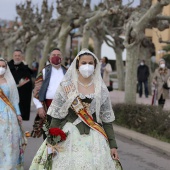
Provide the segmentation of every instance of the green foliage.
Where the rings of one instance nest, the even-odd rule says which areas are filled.
[[[170,112],[162,110],[160,107],[156,106],[147,105],[137,104],[133,105],[127,104],[116,104],[112,106],[115,114],[116,119],[115,122],[117,124],[147,135],[151,136],[170,143]]]
[[[167,54],[163,56],[163,59],[165,59],[167,67],[170,68],[170,54]]]
[[[162,49],[167,52],[169,52],[170,50],[170,45],[166,45],[168,46],[164,46]]]

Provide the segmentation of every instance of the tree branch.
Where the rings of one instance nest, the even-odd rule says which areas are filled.
[[[156,18],[156,19],[161,20],[168,20],[170,23],[170,16],[157,15]]]
[[[150,9],[146,12],[138,22],[137,25],[136,30],[137,28],[137,32],[140,32],[140,30],[142,31],[147,27],[148,23],[154,19],[158,14],[160,14],[164,6],[168,5],[170,2],[169,2],[170,0],[160,0],[162,1],[155,3],[157,4],[152,5]]]

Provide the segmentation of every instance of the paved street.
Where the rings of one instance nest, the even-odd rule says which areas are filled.
[[[25,159],[24,170],[29,170],[29,167],[34,156],[40,146],[43,141],[42,137],[40,138],[28,138],[28,143],[25,153]],[[30,120],[28,121],[23,121],[24,130],[27,131],[31,132],[32,131],[32,127],[36,113],[36,110],[34,105],[32,105],[30,117]]]
[[[121,162],[124,169],[125,170],[170,170],[170,160],[169,162],[170,157],[166,155],[156,151],[143,145],[127,138],[125,138],[116,134],[116,138],[118,146],[118,151]]]
[[[145,166],[143,161],[142,163],[142,159],[147,159],[141,157],[139,160],[138,157],[141,154],[134,156],[134,154],[129,152],[134,152],[129,149],[131,147],[135,147],[134,150],[138,150],[136,149],[142,146],[141,145],[135,142],[131,142],[134,144],[129,143],[127,138],[122,139],[122,137],[119,137],[118,140],[118,144],[120,147],[120,157],[122,157],[122,164],[127,168],[124,170],[153,170],[151,169],[146,169],[149,167],[149,163],[151,166],[155,155],[155,153],[159,155],[155,157],[156,161],[160,155],[156,152],[152,150],[150,149],[143,149],[148,147],[142,147],[144,148],[139,150],[142,151],[144,151],[143,155],[147,154],[147,152],[152,153],[154,153],[149,155],[148,154],[148,159],[151,155],[152,156],[154,157],[149,159],[147,163],[148,165]],[[28,138],[28,143],[25,154],[25,169],[23,170],[29,170],[29,167],[34,156],[40,146],[43,141],[42,137],[40,138]],[[34,119],[36,114],[36,110],[34,105],[32,104],[31,112],[30,121],[24,121],[23,123],[24,129],[25,131],[29,131],[31,132]],[[110,92],[111,99],[113,103],[122,103],[124,99],[124,93],[119,91],[114,90],[113,92]],[[144,98],[138,98],[138,95],[137,98],[137,103],[141,103],[148,104],[148,106],[151,102],[151,96],[149,96],[149,98],[142,97]],[[155,166],[160,167],[160,169],[161,170],[169,170],[166,168],[162,169],[161,167],[166,167],[162,165],[162,162],[167,162],[167,156],[161,155],[161,157],[159,160],[161,164],[160,166],[156,165],[155,160],[153,163]],[[135,160],[140,163],[141,160],[141,169],[137,168],[138,169],[131,169],[136,166],[134,165],[133,167],[131,163],[132,159]],[[170,109],[170,105],[169,104],[170,100],[167,100],[165,107],[165,109]],[[124,146],[126,142],[128,146]],[[156,168],[154,169],[158,170],[160,170],[158,169]]]
[[[113,104],[118,103],[124,103],[124,92],[122,91],[114,90],[111,92],[110,93],[111,100]],[[147,99],[144,95],[140,98],[139,99],[138,94],[136,94],[137,103],[140,104],[142,104],[151,105],[152,97],[153,96],[148,96],[148,97]],[[164,109],[169,110],[170,110],[170,99],[167,99],[165,104]]]

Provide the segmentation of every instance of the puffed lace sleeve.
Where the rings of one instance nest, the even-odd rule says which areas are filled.
[[[109,95],[101,106],[100,113],[100,117],[102,121],[103,122],[107,123],[112,122],[116,119],[115,118],[111,103]]]
[[[56,93],[56,94],[48,110],[47,114],[55,118],[62,119],[65,115],[65,113],[63,113],[62,105],[63,106],[65,102],[65,100],[61,94],[60,93]]]
[[[61,119],[65,118],[68,113],[68,110],[74,100],[77,96],[77,92],[76,92],[74,84],[70,81],[69,80],[67,81],[62,81],[60,84],[60,85],[57,90],[53,100],[48,110],[47,114],[51,116],[52,117],[56,118]]]

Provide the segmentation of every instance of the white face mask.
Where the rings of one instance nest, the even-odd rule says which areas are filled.
[[[6,69],[2,67],[0,67],[0,75],[3,75],[6,71]]]
[[[87,78],[93,74],[94,72],[94,65],[84,64],[86,65],[82,65],[79,67],[79,71],[81,75],[85,78]]]
[[[160,63],[160,68],[165,68],[165,64],[163,62],[161,65]]]
[[[145,64],[142,62],[139,64],[143,66]]]

